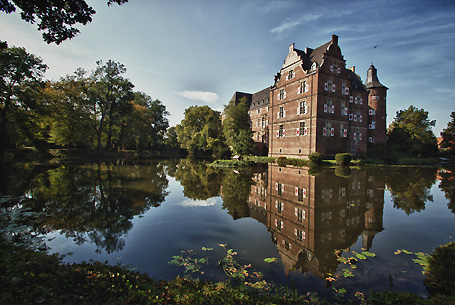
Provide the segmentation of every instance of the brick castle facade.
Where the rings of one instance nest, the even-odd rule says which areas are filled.
[[[356,156],[366,155],[368,143],[386,143],[386,96],[388,88],[379,82],[376,69],[372,64],[367,72],[367,79],[365,85],[355,71],[355,67],[347,68],[338,43],[338,36],[332,34],[332,40],[315,49],[307,48],[303,51],[294,48],[294,44],[289,46],[289,52],[282,67],[275,77],[273,85],[253,94],[236,92],[230,102],[239,102],[241,98],[246,98],[250,108],[249,112],[253,134],[253,139],[257,145],[256,154],[274,157],[303,158],[315,152],[327,157],[332,157],[338,153],[348,152]]]

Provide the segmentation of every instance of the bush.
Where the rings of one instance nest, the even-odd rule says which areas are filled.
[[[320,153],[315,152],[315,153],[310,154],[308,157],[310,161],[310,165],[321,165],[322,163],[322,158],[320,154]]]
[[[349,166],[350,163],[352,159],[352,155],[349,153],[338,153],[340,154],[336,154],[335,158],[337,165],[344,166]]]
[[[438,294],[447,296],[455,294],[455,242],[452,242],[435,249],[433,253],[428,260],[428,265],[426,269],[427,278],[423,281],[426,287],[428,292],[433,296]]]
[[[351,174],[351,168],[349,167],[345,167],[341,166],[343,167],[336,167],[335,171],[335,175],[337,176],[346,178],[350,176]]]
[[[276,161],[279,166],[285,166],[289,164],[289,163],[286,157],[279,157]]]

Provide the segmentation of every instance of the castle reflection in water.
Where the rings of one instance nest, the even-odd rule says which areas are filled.
[[[267,170],[253,175],[254,182],[248,201],[250,216],[267,226],[278,250],[287,275],[292,271],[310,272],[322,278],[328,273],[334,273],[338,265],[335,250],[348,248],[357,242],[359,235],[362,239],[362,247],[368,250],[371,246],[374,236],[383,229],[384,181],[375,181],[373,175],[369,175],[367,171],[353,171],[347,174],[339,173],[335,174],[333,170],[310,175],[308,168],[281,167],[276,165],[269,165]]]

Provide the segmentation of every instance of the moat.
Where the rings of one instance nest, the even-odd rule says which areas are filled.
[[[288,167],[266,164],[246,170],[219,170],[208,167],[208,162],[185,159],[171,159],[151,161],[119,161],[108,163],[2,164],[0,195],[3,207],[26,208],[39,213],[37,230],[42,232],[51,253],[69,254],[64,261],[75,262],[94,260],[126,265],[157,279],[168,280],[183,274],[183,269],[168,263],[174,255],[180,255],[182,250],[196,250],[200,256],[208,257],[208,263],[202,266],[204,272],[193,277],[215,281],[228,281],[218,262],[227,253],[222,244],[238,252],[237,260],[263,273],[265,281],[297,288],[300,293],[317,292],[324,295],[332,293],[330,286],[343,287],[350,291],[389,290],[391,278],[396,290],[424,294],[422,267],[412,261],[413,257],[397,250],[429,253],[437,246],[454,240],[455,226],[454,168],[428,167],[369,167],[341,171],[333,169],[310,170],[306,168]],[[342,250],[345,257],[368,250],[377,256],[358,261],[354,270],[337,260],[337,250]],[[264,262],[265,258],[278,258],[275,263]],[[349,269],[354,276],[344,277],[345,269]],[[203,253],[202,247],[213,248],[211,252]],[[336,282],[326,281],[332,277],[338,277]]]

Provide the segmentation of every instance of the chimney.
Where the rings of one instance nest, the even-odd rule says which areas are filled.
[[[334,34],[332,36],[332,43],[339,45],[338,44],[338,36]]]
[[[289,53],[293,52],[294,50],[294,45],[296,44],[292,43],[289,47]]]

